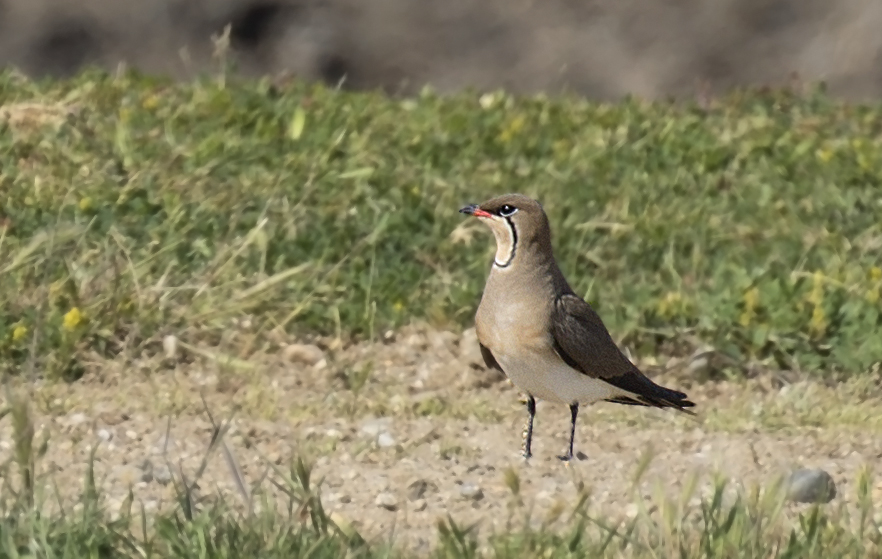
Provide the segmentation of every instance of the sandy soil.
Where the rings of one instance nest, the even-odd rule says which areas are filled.
[[[213,429],[202,398],[216,423],[230,421],[225,440],[246,481],[278,495],[268,479],[289,471],[292,457],[302,456],[315,463],[314,479],[323,478],[322,493],[326,507],[374,539],[393,533],[416,547],[432,544],[437,519],[449,513],[487,533],[521,521],[529,510],[535,523],[564,518],[585,491],[591,492],[590,509],[617,519],[635,515],[640,501],[650,508],[661,494],[677,498],[695,475],[698,481],[692,502],[711,491],[714,474],[729,480],[733,487],[767,486],[796,467],[822,468],[834,476],[839,494],[830,506],[854,504],[857,472],[882,456],[880,397],[871,389],[864,391],[849,413],[835,411],[852,396],[814,383],[780,384],[763,377],[746,383],[696,383],[686,368],[664,374],[663,382],[686,388],[702,415],[697,419],[674,413],[607,404],[586,408],[580,419],[577,442],[578,459],[568,466],[554,458],[566,445],[568,413],[565,408],[539,403],[533,458],[528,464],[519,456],[525,412],[515,388],[481,365],[473,335],[417,329],[383,342],[333,349],[334,341],[318,342],[324,347],[293,345],[247,359],[248,370],[227,370],[214,361],[181,356],[176,364],[159,358],[131,362],[96,364],[92,373],[75,384],[31,383],[37,438],[50,434],[48,452],[38,465],[43,485],[73,499],[81,490],[90,451],[97,442],[96,473],[111,511],[118,510],[130,487],[148,510],[165,509],[173,497],[172,475],[193,478],[206,453]],[[212,454],[198,485],[201,496],[223,495],[242,503],[222,451]],[[0,425],[0,457],[8,457],[14,444],[8,416]],[[638,486],[632,484],[636,468],[648,451],[655,455]],[[520,478],[520,508],[506,480],[514,473]]]

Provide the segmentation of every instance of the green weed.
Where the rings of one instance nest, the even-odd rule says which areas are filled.
[[[505,95],[437,97],[431,94],[402,102],[375,94],[334,91],[318,85],[206,80],[178,85],[133,74],[118,76],[89,72],[69,81],[30,82],[10,73],[0,75],[0,168],[0,355],[8,369],[21,362],[33,329],[41,329],[39,356],[51,376],[77,377],[87,354],[160,351],[161,336],[172,333],[188,344],[219,342],[234,319],[249,315],[257,341],[271,331],[335,333],[363,338],[420,318],[448,326],[469,324],[480,293],[492,242],[457,213],[459,206],[503,192],[518,191],[540,198],[554,223],[556,253],[575,288],[597,307],[616,337],[644,355],[708,344],[738,360],[755,359],[786,369],[859,372],[882,360],[882,341],[875,333],[882,309],[879,134],[882,116],[878,108],[844,105],[819,94],[736,92],[707,109],[631,100],[612,105],[575,99],[513,98]]]
[[[736,92],[707,109],[663,103],[592,103],[577,99],[514,98],[500,93],[479,99],[470,94],[399,101],[376,94],[335,91],[318,85],[206,80],[178,85],[133,74],[118,76],[89,72],[69,81],[31,83],[9,73],[0,76],[1,125],[9,132],[0,137],[0,357],[14,369],[34,328],[42,329],[40,355],[53,376],[80,375],[85,354],[160,351],[161,336],[172,332],[188,344],[218,342],[234,319],[248,315],[257,339],[269,332],[314,332],[362,337],[420,318],[448,326],[469,324],[482,287],[492,240],[456,213],[459,206],[503,192],[520,191],[541,199],[554,225],[556,253],[576,290],[596,306],[617,338],[644,355],[708,344],[738,360],[758,359],[778,368],[859,372],[882,360],[882,340],[873,333],[880,323],[882,226],[878,196],[882,166],[879,145],[882,110],[836,103],[820,93]]]

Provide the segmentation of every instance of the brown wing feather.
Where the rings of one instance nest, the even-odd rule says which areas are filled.
[[[552,328],[555,350],[567,364],[586,375],[603,380],[633,395],[633,397],[620,397],[608,400],[615,403],[661,407],[671,407],[690,413],[682,408],[695,406],[684,393],[665,388],[654,383],[639,371],[618,348],[600,318],[590,305],[574,294],[570,293],[561,296],[555,301],[552,319]]]

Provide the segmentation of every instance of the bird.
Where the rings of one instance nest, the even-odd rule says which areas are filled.
[[[496,242],[496,251],[475,317],[475,326],[481,354],[487,367],[502,372],[517,388],[526,393],[526,407],[529,415],[524,430],[523,457],[530,459],[537,400],[569,405],[571,423],[567,450],[559,459],[569,463],[573,458],[576,421],[580,406],[603,401],[619,404],[673,409],[695,416],[689,408],[696,406],[685,393],[660,386],[644,375],[617,346],[597,312],[570,287],[554,257],[549,220],[541,204],[536,200],[521,194],[504,194],[478,204],[471,204],[461,208],[459,212],[477,218],[492,231]]]

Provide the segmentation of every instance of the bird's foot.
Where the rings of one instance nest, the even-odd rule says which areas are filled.
[[[569,463],[573,458],[574,457],[572,453],[567,453],[569,454],[561,455],[557,456],[558,459],[564,462],[565,462]]]

